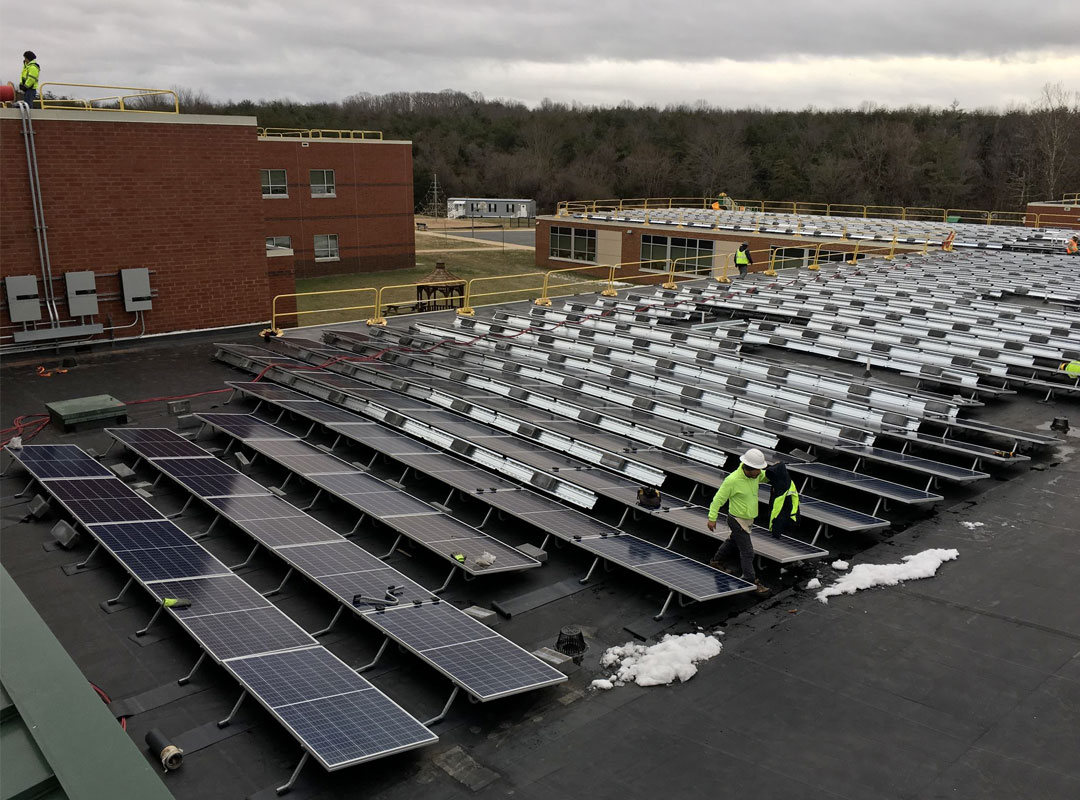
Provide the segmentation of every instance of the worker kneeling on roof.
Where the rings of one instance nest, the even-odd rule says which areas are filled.
[[[754,552],[750,532],[758,513],[758,486],[767,479],[764,470],[768,466],[761,450],[754,448],[747,451],[740,459],[740,466],[726,477],[713,499],[709,509],[707,526],[710,531],[715,531],[719,510],[726,502],[728,506],[727,524],[730,532],[729,538],[718,549],[710,562],[710,566],[734,574],[738,569],[731,558],[737,554],[742,579],[754,583],[758,594],[767,594],[770,590],[757,580],[753,564]]]

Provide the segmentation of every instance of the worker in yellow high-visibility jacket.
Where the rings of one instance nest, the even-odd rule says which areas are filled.
[[[752,264],[752,260],[748,242],[743,242],[735,254],[735,264],[739,272],[740,279],[747,276],[749,269]]]
[[[23,93],[23,99],[28,105],[32,106],[38,96],[38,88],[40,84],[40,67],[36,61],[36,55],[31,51],[26,51],[23,55],[24,60],[20,78],[19,88]]]

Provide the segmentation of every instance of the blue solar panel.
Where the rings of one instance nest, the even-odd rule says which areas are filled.
[[[290,433],[250,415],[244,414],[229,414],[198,414],[197,418],[241,440],[254,439],[294,439],[299,438]]]
[[[171,477],[201,498],[258,496],[271,494],[266,487],[239,473],[234,474],[175,476]],[[155,462],[156,466],[162,466],[171,462],[167,461]]]
[[[77,500],[94,500],[114,498],[125,498],[132,497],[134,491],[122,481],[115,478],[87,478],[85,479],[57,479],[49,481],[47,488],[56,498],[62,501]]]
[[[581,539],[577,544],[625,566],[636,568],[642,565],[682,558],[677,553],[630,535],[619,535],[600,538]]]
[[[117,558],[130,570],[133,575],[145,583],[158,580],[173,580],[212,575],[224,575],[231,574],[229,568],[198,545],[182,546],[140,550],[129,550],[117,554]]]
[[[379,518],[385,518],[397,515],[427,515],[441,513],[427,503],[402,492],[385,487],[386,491],[357,494],[340,495],[347,501],[366,513]]]
[[[187,607],[173,608],[173,612],[180,618],[191,617],[272,606],[271,602],[241,579],[233,575],[152,583],[147,586],[159,601],[167,598],[188,600],[191,605]]]
[[[283,519],[246,520],[235,523],[258,541],[267,547],[272,548],[293,545],[301,545],[325,542],[341,542],[341,535],[322,523],[310,517],[287,517]]]
[[[229,670],[246,686],[261,697],[271,709],[303,701],[372,689],[372,685],[322,646],[237,659],[229,665]]]
[[[181,436],[174,430],[163,428],[124,428],[122,429],[106,429],[108,433],[137,453],[147,458],[205,457],[209,454],[202,448]]]
[[[306,517],[303,511],[273,495],[267,496],[209,498],[207,502],[229,518],[238,521],[266,519],[277,519],[289,517]]]
[[[427,600],[434,599],[432,593],[420,585],[410,580],[396,570],[388,568],[319,577],[318,582],[338,597],[349,604],[353,604],[357,594],[375,601],[386,600],[387,591],[394,586],[393,596],[398,598],[398,603],[409,603],[415,600]],[[378,606],[377,602],[360,601],[354,604],[359,608]]]
[[[86,524],[164,519],[163,515],[147,502],[136,496],[123,498],[114,498],[61,501],[82,523]]]
[[[163,520],[155,522],[140,522],[99,524],[92,526],[92,533],[106,548],[115,553],[131,550],[144,550],[167,547],[178,547],[191,546],[194,542],[190,536],[172,522]]]
[[[227,382],[226,385],[241,390],[246,394],[262,399],[278,402],[319,402],[296,391],[276,384],[261,382]]]
[[[616,533],[616,529],[610,525],[594,519],[585,514],[569,509],[558,508],[557,510],[542,511],[524,514],[519,518],[536,526],[546,533],[551,533],[562,538],[570,538],[576,535],[585,536],[611,535]],[[493,495],[485,495],[485,501],[489,502],[503,493],[499,492]],[[512,507],[510,512],[515,513]]]
[[[397,640],[418,651],[459,643],[500,636],[489,627],[445,602],[432,602],[418,606],[412,605],[380,612],[370,612],[365,615],[366,619]]]
[[[348,541],[342,540],[334,543],[308,545],[278,549],[276,552],[296,567],[313,578],[320,578],[324,576],[366,571],[386,568],[386,563]]]
[[[203,451],[199,457],[169,459],[161,465],[156,465],[162,471],[173,477],[186,476],[228,475],[237,473],[233,467]]]
[[[26,445],[18,450],[6,448],[11,455],[19,460],[29,472],[39,479],[98,477],[115,477],[108,469],[85,453],[75,445]]]
[[[198,617],[185,618],[184,625],[189,631],[212,655],[221,660],[262,653],[266,653],[318,644],[316,640],[277,608],[272,607],[238,611]]]
[[[341,473],[337,474],[319,475],[311,476],[310,482],[317,486],[337,495],[361,494],[369,492],[378,492],[387,490],[387,484],[369,475],[360,473]]]

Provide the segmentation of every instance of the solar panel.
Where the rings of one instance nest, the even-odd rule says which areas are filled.
[[[242,684],[261,697],[264,702],[272,708],[308,700],[373,689],[370,683],[322,647],[315,647],[243,658],[230,663],[228,668]]]
[[[266,547],[271,548],[293,545],[301,545],[340,541],[341,535],[322,523],[310,517],[300,517],[274,518],[254,520],[245,520],[237,523],[242,529]]]
[[[87,479],[56,479],[49,482],[48,489],[56,498],[62,501],[79,500],[88,500],[131,497],[133,493],[132,489],[122,481],[115,478],[89,478]]]
[[[400,603],[409,603],[415,600],[429,600],[434,597],[429,590],[409,579],[396,570],[387,568],[338,575],[324,576],[318,579],[320,583],[346,603],[352,604],[357,594],[375,600],[384,600],[389,587],[395,587],[394,595]],[[355,605],[359,608],[370,608],[374,603],[360,602]]]
[[[444,514],[402,517],[394,520],[394,527],[402,531],[411,538],[419,542],[430,545],[441,542],[478,538],[487,538],[466,524]]]
[[[26,445],[17,451],[7,447],[8,453],[17,459],[38,479],[99,477],[114,477],[112,472],[74,445]]]
[[[228,567],[198,545],[191,544],[184,546],[125,551],[116,555],[133,575],[144,583],[160,580],[173,580],[203,576],[231,574]]]
[[[576,543],[592,552],[603,554],[604,557],[635,569],[643,565],[674,560],[682,557],[679,554],[636,537],[628,535],[612,535],[612,536],[583,539]]]
[[[894,464],[917,470],[921,472],[956,481],[968,481],[988,477],[987,473],[977,471],[877,447],[842,446],[837,448],[839,451]]]
[[[297,439],[294,435],[252,416],[245,414],[222,414],[197,414],[197,418],[241,440],[258,439]]]
[[[887,498],[907,503],[917,503],[940,500],[941,496],[914,488],[832,466],[819,463],[798,464],[791,469],[797,474],[832,480],[842,485],[853,486]]]
[[[427,545],[432,549],[445,554],[461,553],[465,558],[463,565],[469,572],[476,574],[528,568],[540,566],[539,562],[511,547],[491,537],[481,536],[476,538],[450,540]],[[487,552],[497,557],[495,563],[485,567],[477,564],[477,559]],[[421,518],[403,517],[404,520]]]
[[[306,455],[288,456],[271,456],[273,460],[291,471],[303,476],[308,476],[322,474],[336,474],[356,472],[356,468],[337,458],[324,454],[315,452]]]
[[[386,568],[386,564],[375,556],[347,541],[342,540],[337,542],[281,548],[275,551],[297,568],[314,578],[320,579],[325,576],[367,571]]]
[[[165,581],[149,584],[149,589],[159,601],[166,598],[183,599],[191,603],[189,607],[173,608],[173,613],[182,618],[249,609],[271,607],[271,603],[242,579],[232,575],[173,581]]]
[[[393,638],[418,651],[499,636],[491,628],[444,602],[432,602],[419,606],[411,605],[379,612],[368,612],[364,617]]]
[[[112,522],[144,521],[166,519],[163,515],[147,502],[137,496],[111,498],[61,501],[82,523],[89,524]]]
[[[617,531],[614,527],[571,509],[557,509],[523,514],[521,518],[525,521],[536,526],[545,532],[553,534],[562,538],[570,538],[576,535],[585,536],[612,535]]]
[[[437,741],[437,737],[387,697],[375,689],[292,704],[274,709],[275,715],[299,738],[326,769],[335,769],[417,747]]]
[[[814,498],[801,495],[800,502],[800,511],[809,518],[849,531],[865,530],[888,527],[889,521]]]
[[[441,513],[427,503],[400,491],[391,490],[386,491],[344,495],[343,498],[366,513],[379,518],[389,518],[405,515],[432,515]]]
[[[170,459],[162,465],[158,465],[158,469],[173,477],[185,476],[230,475],[236,473],[235,469],[221,460],[202,451],[200,457]]]
[[[207,498],[207,502],[228,518],[238,521],[285,518],[290,517],[302,517],[306,516],[303,512],[278,497],[267,495],[268,496]]]
[[[563,510],[562,506],[549,498],[526,489],[510,489],[484,494],[484,502],[491,506],[517,515],[559,511]]]
[[[115,553],[120,553],[131,550],[144,550],[167,547],[179,547],[190,546],[195,543],[188,534],[170,521],[164,520],[155,522],[140,522],[101,524],[92,526],[91,532],[106,548]]]
[[[123,443],[138,444],[156,442],[161,443],[174,441],[182,438],[174,429],[157,427],[159,428],[107,428],[106,432],[114,438]]]
[[[309,479],[311,483],[334,494],[343,495],[359,494],[386,491],[389,487],[384,482],[366,474],[356,472],[334,474],[312,475]]]
[[[275,607],[269,607],[188,618],[184,620],[185,626],[207,651],[220,660],[301,647],[318,644],[315,639]]]
[[[320,402],[295,391],[279,385],[265,382],[225,382],[228,386],[240,390],[245,394],[266,400],[270,400],[278,402],[292,402],[315,403]]]

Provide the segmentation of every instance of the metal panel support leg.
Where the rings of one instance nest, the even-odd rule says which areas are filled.
[[[187,499],[179,511],[165,517],[168,519],[172,519],[177,518],[183,515],[193,500],[193,496],[189,495]]]
[[[204,538],[210,535],[221,518],[220,516],[216,516],[206,530],[192,535],[192,539],[197,540]]]
[[[388,552],[381,556],[379,556],[380,559],[384,559],[388,558],[395,552],[403,537],[400,533],[395,540],[392,546]]]
[[[205,651],[200,655],[195,664],[187,675],[177,680],[179,685],[186,685],[191,680],[203,663],[207,656]]]
[[[286,409],[282,408],[278,415],[275,419],[272,424],[277,425],[281,422],[286,413]],[[258,411],[257,407],[255,411]],[[253,414],[256,412],[252,412]]]
[[[598,555],[594,560],[587,573],[583,578],[579,580],[579,583],[584,584],[588,582],[592,575],[595,569],[602,559]]]
[[[287,782],[281,786],[276,788],[276,794],[281,795],[285,794],[290,791],[298,778],[301,771],[309,759],[310,753],[305,750],[298,764]]]
[[[238,711],[242,703],[247,696],[247,691],[245,688],[241,693],[234,706],[227,717],[217,722],[217,728],[224,728],[228,726]]]
[[[312,423],[307,432],[300,438],[305,439],[309,438],[315,431],[319,423],[315,422],[316,423]]]
[[[290,472],[286,476],[284,480],[278,488],[283,492],[286,488],[296,473]]]
[[[98,459],[103,459],[109,455],[115,445],[117,444],[117,440],[113,439],[110,443],[106,450],[101,455]]]
[[[129,579],[117,595],[113,598],[106,600],[106,605],[114,605],[120,602],[125,594],[135,581],[134,577]]]
[[[373,659],[368,663],[359,667],[355,668],[354,672],[362,673],[374,667],[379,661],[385,652],[390,642],[390,638],[385,638],[379,649]]]
[[[323,493],[323,489],[321,488],[317,490],[310,503],[299,510],[305,511],[305,512],[313,508],[321,497]]]
[[[676,593],[674,590],[671,590],[668,595],[659,613],[654,616],[654,620],[659,620],[663,617]]]
[[[451,501],[456,490],[452,488],[448,494],[443,504],[444,506],[448,507]]]
[[[436,716],[422,723],[426,726],[429,726],[437,723],[444,719],[448,713],[451,706],[460,691],[460,687],[455,686],[451,694],[441,712]]]
[[[437,595],[446,590],[458,570],[456,567],[452,567],[449,574],[447,578],[441,586],[432,593]]]
[[[101,549],[101,544],[95,544],[95,546],[88,556],[83,561],[78,563],[75,565],[76,569],[82,569],[86,568],[94,557]]]
[[[547,533],[544,538],[540,547],[541,550],[546,550],[549,541],[551,537],[551,533]]]
[[[819,523],[810,543],[812,546],[815,545],[819,537],[824,531],[827,526],[823,523]]]
[[[260,545],[256,544],[250,552],[248,557],[244,561],[228,568],[233,571],[249,566],[259,549]]]
[[[625,522],[631,510],[628,505],[624,510],[622,515],[619,521],[615,527],[620,529]]]
[[[263,593],[264,598],[275,595],[281,592],[288,581],[294,572],[294,570],[291,566],[280,583],[276,588]]]
[[[345,539],[355,535],[359,530],[367,515],[362,513],[353,527],[348,533],[344,534]]]
[[[344,606],[339,606],[329,624],[324,628],[310,634],[314,637],[318,637],[330,632],[339,619],[344,610]]]
[[[495,509],[493,507],[489,507],[483,519],[477,527],[477,529],[482,529],[486,525]]]
[[[331,445],[328,448],[331,452],[335,450],[341,441],[343,437],[339,433],[335,438]]]
[[[23,489],[14,495],[14,497],[20,497],[24,496],[34,483],[36,479],[32,478],[24,487]]]
[[[227,444],[222,453],[223,457],[228,455],[233,447],[237,442],[238,440],[234,439],[230,439],[230,440]]]
[[[147,624],[142,629],[135,631],[135,636],[140,637],[146,634],[162,612],[164,607],[159,605]]]
[[[671,549],[677,538],[682,528],[677,525],[669,541],[666,546],[667,549]]]

